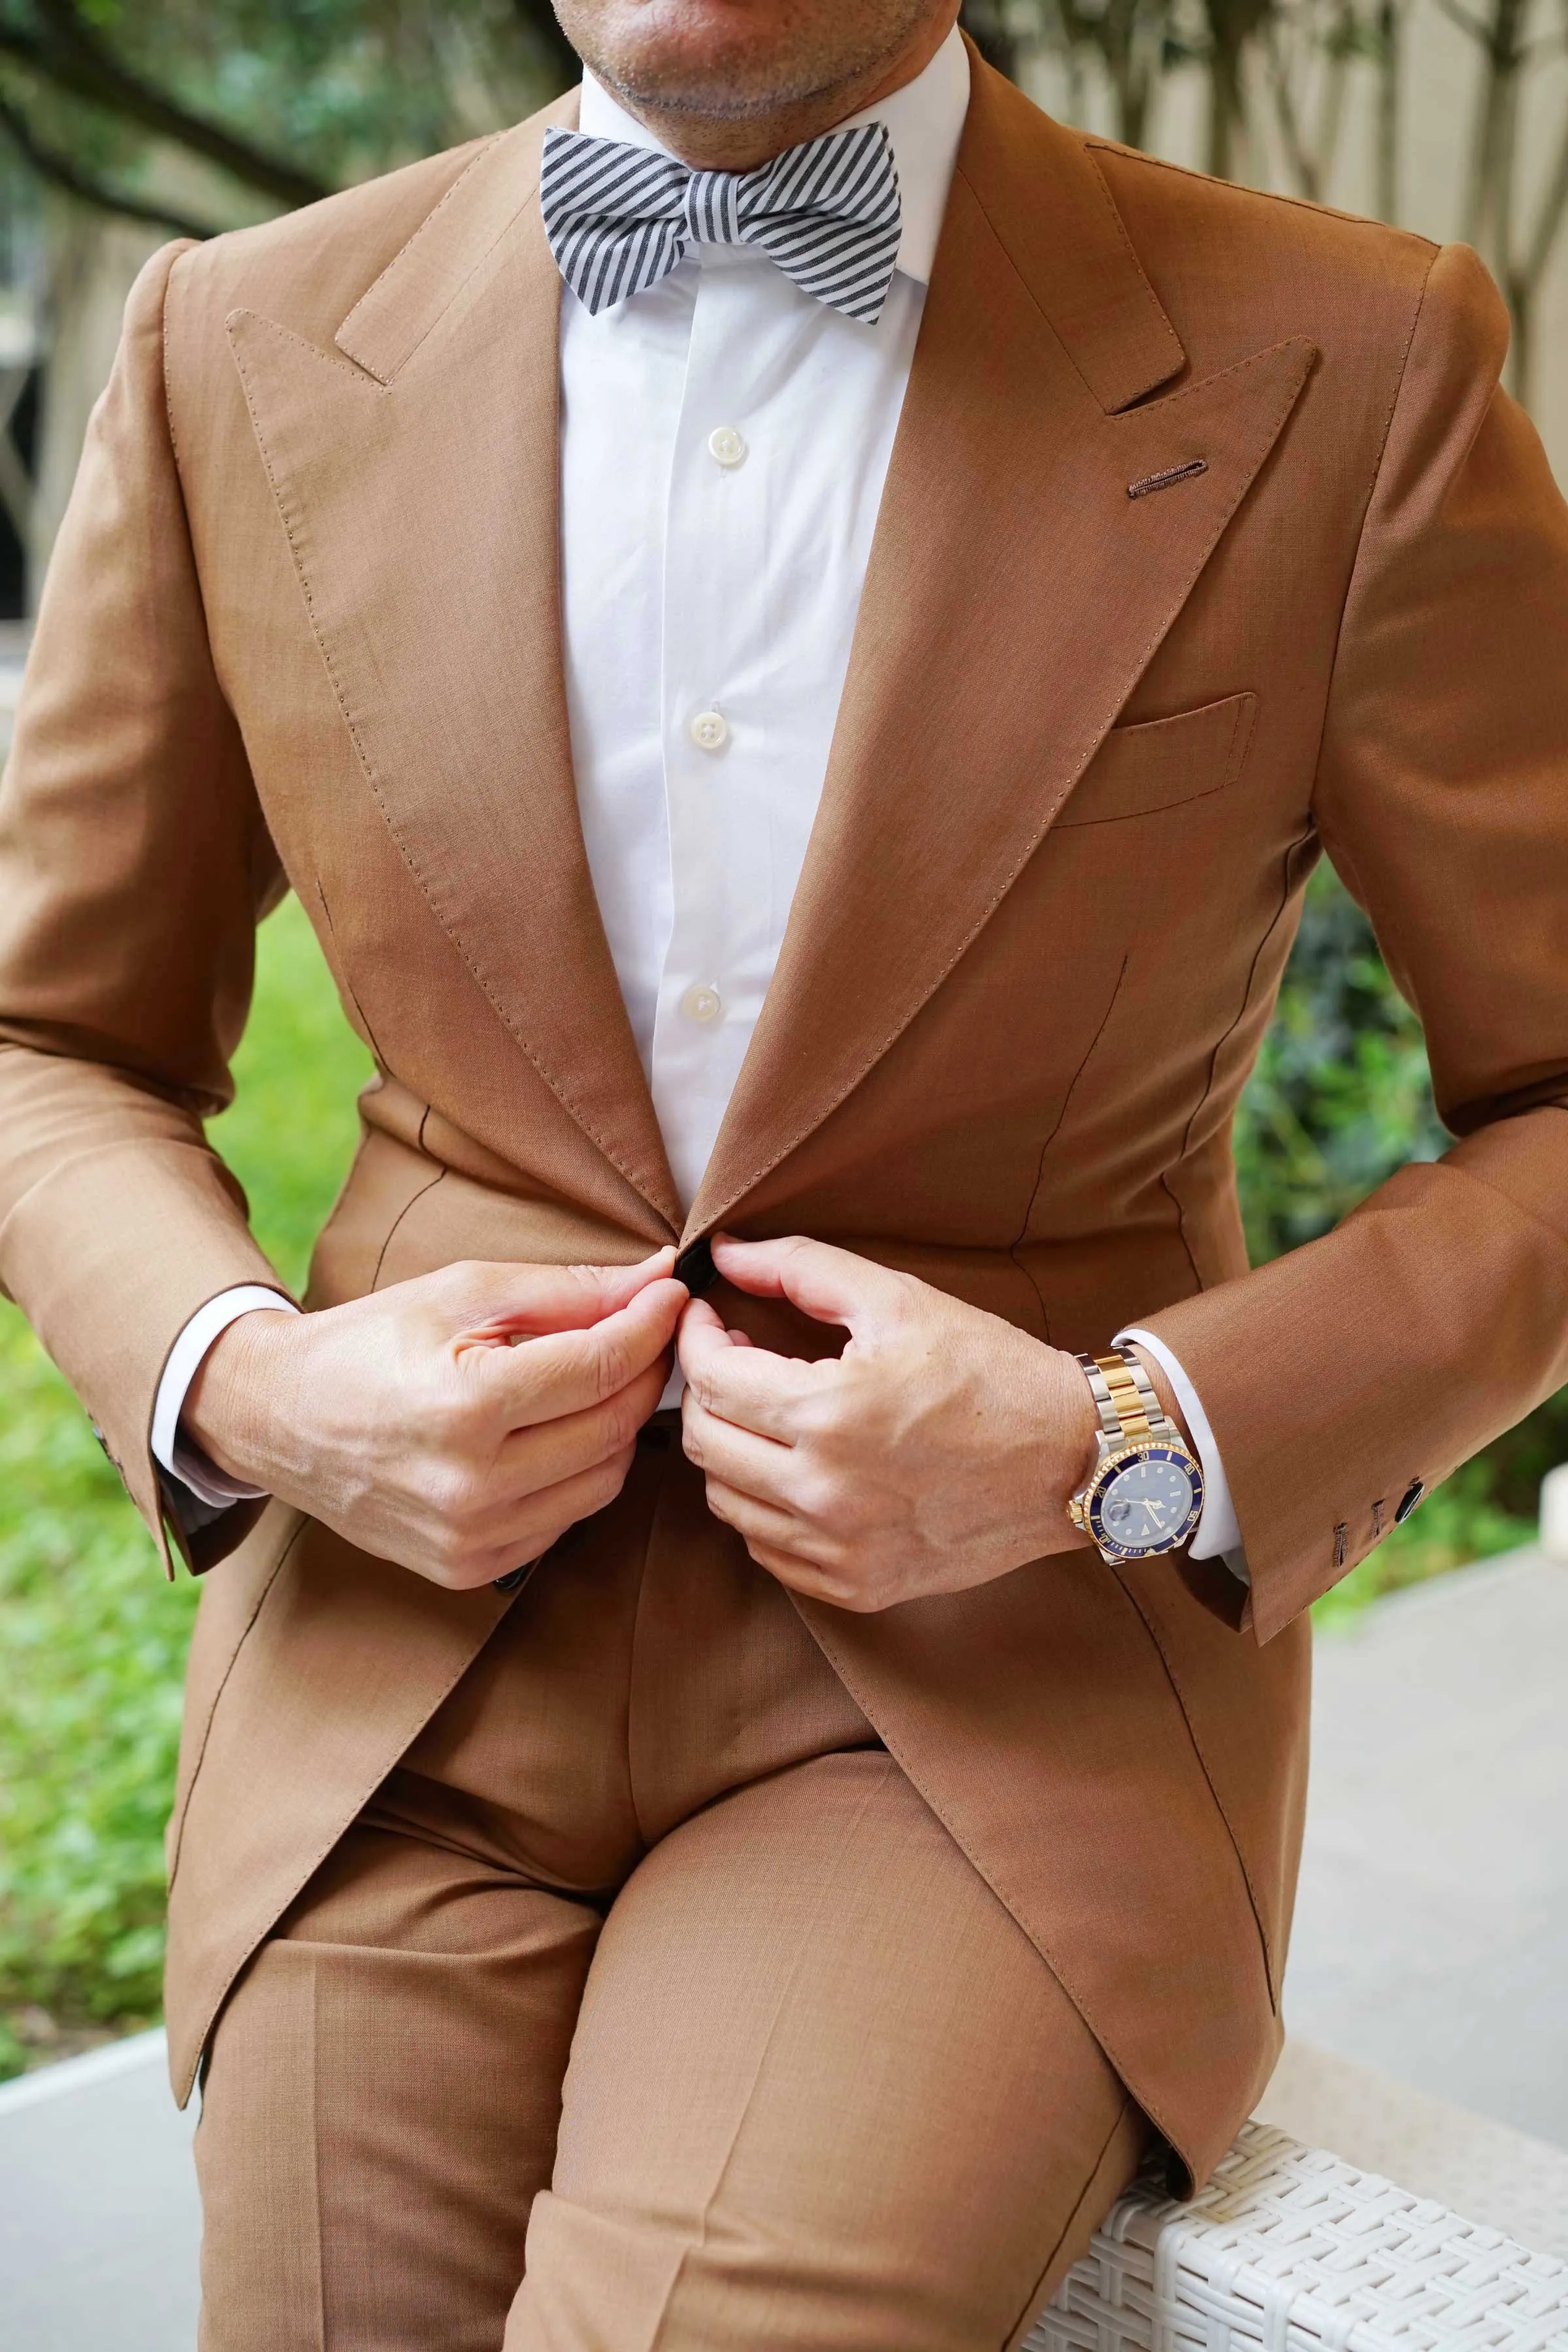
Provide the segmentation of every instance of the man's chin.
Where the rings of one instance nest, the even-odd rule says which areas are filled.
[[[661,45],[657,56],[586,61],[598,80],[630,110],[716,121],[745,122],[826,101],[838,88],[850,88],[864,69],[858,62],[848,72],[833,73],[826,79],[789,72],[781,58],[778,71],[771,76],[752,46],[737,44],[726,51],[702,50],[675,58]]]
[[[560,10],[563,25],[593,72],[617,98],[637,110],[739,122],[818,105],[875,75],[879,63],[904,40],[921,12],[922,0],[907,0],[888,17],[882,7],[872,8],[865,18],[809,4],[798,9],[768,0],[612,0],[608,5],[565,5]]]

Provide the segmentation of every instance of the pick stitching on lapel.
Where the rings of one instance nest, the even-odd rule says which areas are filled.
[[[339,330],[340,360],[251,312],[234,313],[228,332],[317,639],[372,793],[422,892],[493,1007],[560,1100],[616,1171],[675,1230],[679,1205],[592,887],[573,778],[559,611],[557,404],[559,277],[544,240],[536,201],[541,118],[482,152]]]

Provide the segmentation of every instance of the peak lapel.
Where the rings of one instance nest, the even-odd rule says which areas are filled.
[[[1168,629],[1290,411],[1315,354],[1306,342],[1282,343],[1219,375],[1120,414],[1181,370],[1185,359],[1083,146],[980,68],[880,513],[825,791],[773,982],[687,1231],[710,1230],[847,1097],[949,973],[1031,856]],[[1131,484],[1187,466],[1195,469],[1156,495],[1129,498]]]
[[[425,897],[491,1004],[563,1105],[622,1175],[668,1223],[679,1225],[679,1203],[593,892],[574,786],[561,647],[558,543],[558,277],[542,234],[536,197],[542,124],[573,111],[571,100],[488,146],[342,324],[334,357],[252,313],[235,313],[229,333],[317,636],[372,793]]]

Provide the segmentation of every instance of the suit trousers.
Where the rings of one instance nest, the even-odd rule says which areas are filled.
[[[196,2149],[205,2210],[201,2352],[991,2352],[1016,2344],[1142,2157],[1148,2126],[1047,1965],[885,1748],[775,1583],[706,1510],[701,1486],[665,1418],[646,1430],[621,1497],[547,1555],[474,1664],[240,1977],[210,2043]]]

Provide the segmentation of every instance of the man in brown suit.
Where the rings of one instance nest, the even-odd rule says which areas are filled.
[[[172,1846],[169,2027],[177,2090],[203,2074],[207,2348],[973,2347],[1014,2344],[1148,2149],[1183,2182],[1211,2168],[1271,2071],[1305,1781],[1309,1607],[1432,1485],[1568,1376],[1568,522],[1531,426],[1499,387],[1503,309],[1468,252],[1204,180],[1050,122],[957,40],[952,0],[562,0],[589,79],[533,122],[144,271],[54,564],[0,814],[0,1273],[82,1395],[159,1543],[205,1575]],[[1329,1238],[1247,1271],[1227,1137],[1315,861],[1329,851],[1424,1021],[1451,1152],[1396,1176]],[[255,922],[294,887],[375,1063],[360,1151],[294,1315],[204,1133],[246,1014]],[[679,1320],[685,1438],[663,1397]]]

